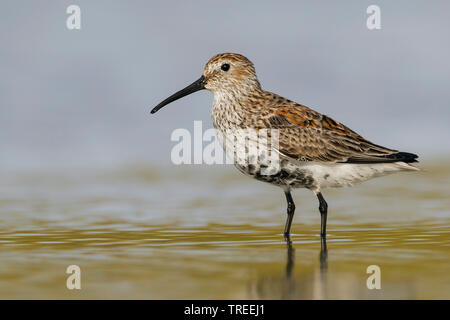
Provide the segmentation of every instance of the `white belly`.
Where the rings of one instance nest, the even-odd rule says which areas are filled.
[[[420,170],[417,168],[402,162],[370,164],[349,164],[343,163],[329,164],[314,162],[304,162],[300,164],[296,164],[300,170],[304,170],[310,173],[318,189],[332,187],[337,187],[350,186],[373,178],[382,176],[401,171]]]

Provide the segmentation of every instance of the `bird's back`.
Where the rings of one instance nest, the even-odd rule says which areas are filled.
[[[417,155],[399,151],[374,144],[346,126],[312,109],[289,100],[273,93],[262,90],[247,96],[240,96],[238,100],[231,95],[222,99],[215,99],[212,112],[214,126],[222,133],[226,131],[237,132],[242,129],[260,130],[265,129],[276,129],[278,136],[278,145],[276,149],[280,157],[280,166],[278,171],[270,175],[261,174],[261,165],[256,165],[245,162],[247,155],[241,156],[241,163],[236,164],[239,170],[246,174],[267,182],[277,185],[287,185],[291,187],[304,187],[315,190],[319,190],[325,187],[334,187],[347,186],[376,177],[404,170],[418,170],[409,164],[417,161]]]
[[[417,162],[417,155],[384,147],[371,142],[346,126],[336,121],[331,118],[303,105],[294,102],[270,92],[263,91],[259,97],[255,96],[247,99],[245,116],[242,120],[249,126],[257,129],[266,128],[279,130],[279,150],[281,154],[293,159],[303,161],[314,161],[332,163],[389,163],[401,161],[406,163]]]

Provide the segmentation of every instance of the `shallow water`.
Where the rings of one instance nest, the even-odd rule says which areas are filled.
[[[73,298],[176,299],[345,299],[349,298],[364,299],[450,299],[449,257],[450,251],[450,162],[423,161],[423,172],[400,174],[376,179],[354,188],[326,190],[324,195],[329,205],[328,235],[326,243],[321,243],[318,233],[320,220],[315,197],[308,190],[298,190],[293,194],[297,209],[292,230],[292,244],[286,243],[281,235],[285,217],[284,195],[278,188],[249,179],[230,167],[208,166],[153,167],[137,165],[108,169],[41,170],[37,172],[0,172],[0,298],[19,299]],[[66,267],[74,264],[81,267],[81,290],[67,290],[66,285]],[[378,265],[381,270],[381,290],[369,290],[366,285],[368,265]]]

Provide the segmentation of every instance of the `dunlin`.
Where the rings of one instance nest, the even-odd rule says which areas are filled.
[[[207,63],[200,78],[185,88],[158,104],[150,113],[154,113],[164,106],[191,93],[204,89],[211,91],[214,96],[212,108],[212,120],[217,133],[222,135],[226,132],[247,129],[257,130],[266,129],[277,129],[279,143],[276,150],[280,158],[280,165],[277,171],[269,175],[261,173],[262,165],[236,163],[237,168],[247,175],[283,188],[287,202],[287,218],[284,231],[285,237],[289,237],[295,206],[291,193],[292,188],[308,188],[318,197],[321,220],[321,236],[325,238],[328,206],[321,192],[323,188],[348,186],[377,177],[400,171],[420,170],[409,163],[417,162],[417,155],[388,148],[372,143],[342,124],[325,115],[275,94],[262,89],[256,75],[253,63],[242,55],[233,53],[223,53],[212,57]]]

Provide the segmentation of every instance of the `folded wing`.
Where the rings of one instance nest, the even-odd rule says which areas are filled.
[[[270,128],[279,129],[279,150],[281,154],[294,159],[304,161],[320,161],[342,163],[379,163],[396,162],[400,161],[408,163],[413,162],[417,162],[417,155],[411,153],[401,152],[372,143],[342,124],[325,115],[323,115],[307,107],[291,102],[292,105],[284,106],[277,108],[275,112],[268,117],[267,123]]]

